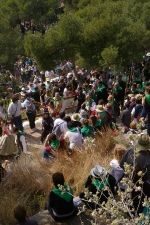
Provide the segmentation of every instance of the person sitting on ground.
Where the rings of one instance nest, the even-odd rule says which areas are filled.
[[[56,151],[64,147],[64,139],[62,137],[58,138],[57,137],[54,133],[52,133],[48,135],[47,136],[45,140],[45,144],[44,142],[45,149],[43,153],[43,158],[48,159],[50,158],[52,152],[53,153],[55,154]]]
[[[66,184],[65,183],[64,177],[62,173],[58,172],[55,172],[52,177],[55,188],[50,192],[49,197],[48,206],[48,210],[56,222],[62,219],[63,218],[68,217],[74,214],[75,213],[75,209],[73,201],[73,192],[70,186]],[[63,187],[63,191],[58,188],[60,185],[62,190]]]
[[[92,194],[90,197],[91,199],[93,194],[94,196],[96,193],[98,197],[98,201],[97,203],[90,201],[85,197],[85,193],[80,193],[80,197],[83,202],[91,209],[94,209],[100,206],[98,205],[101,204],[103,202],[107,202],[109,195],[109,191],[104,189],[106,188],[104,187],[110,187],[110,190],[114,196],[115,192],[114,188],[116,184],[115,178],[112,175],[108,174],[107,170],[99,165],[97,165],[90,171],[90,175],[89,175],[85,184],[85,188],[87,188],[89,192],[93,193]],[[94,177],[94,181],[93,179]]]
[[[36,220],[30,220],[28,219],[26,210],[24,206],[18,205],[18,206],[14,208],[14,215],[15,219],[20,223],[17,225],[38,225],[38,224]]]
[[[16,136],[16,142],[20,153],[22,153],[22,152],[26,154],[31,154],[31,153],[27,151],[27,146],[25,138],[25,133],[19,130],[18,129],[17,127],[13,127],[12,131]]]
[[[126,147],[122,145],[118,144],[117,144],[114,149],[113,154],[114,152],[114,158],[115,159],[111,160],[110,164],[111,170],[110,174],[115,178],[117,185],[119,188],[124,190],[125,188],[125,186],[121,183],[121,179],[122,179],[124,175],[124,171],[120,166],[120,161],[126,150]]]
[[[48,111],[44,111],[43,113],[42,124],[42,129],[41,142],[43,143],[47,135],[52,132],[53,124],[53,120],[51,116],[49,116],[49,112]]]
[[[136,127],[136,124],[133,120],[130,124],[130,126],[129,133],[136,134],[138,130]],[[128,133],[127,132],[127,134],[128,134]]]
[[[89,125],[89,120],[85,119],[83,121],[83,128],[81,129],[81,133],[84,138],[92,136],[94,136],[94,131],[93,127]]]
[[[72,122],[68,122],[67,127],[68,127],[68,131],[66,133],[64,137],[66,141],[67,140],[68,140],[70,144],[69,147],[71,150],[71,151],[76,148],[82,148],[83,143],[82,142],[82,135],[81,135],[79,130],[76,126],[75,128],[75,124],[74,121],[70,121]]]

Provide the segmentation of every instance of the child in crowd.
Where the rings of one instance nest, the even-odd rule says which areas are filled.
[[[62,137],[58,138],[57,138],[56,134],[52,133],[50,134],[46,137],[45,144],[45,149],[43,153],[43,158],[50,160],[52,158],[50,157],[55,157],[55,151],[59,150],[59,149],[63,148],[65,143],[63,138]]]
[[[117,184],[120,189],[125,189],[125,186],[120,182],[124,175],[124,171],[120,166],[120,161],[126,150],[125,146],[118,144],[117,144],[114,149],[114,158],[110,163],[111,170],[110,174],[115,178]]]

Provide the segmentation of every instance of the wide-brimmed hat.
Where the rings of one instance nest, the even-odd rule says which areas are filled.
[[[80,114],[76,113],[74,113],[71,118],[72,121],[79,121],[81,117],[80,118]]]
[[[99,112],[104,112],[105,109],[104,109],[102,105],[98,105],[96,111]]]
[[[128,94],[128,97],[134,97],[136,95],[132,94]]]
[[[146,56],[150,56],[150,52],[149,51],[146,55]]]
[[[146,134],[140,134],[138,138],[137,144],[134,146],[140,150],[149,150],[150,148],[150,140],[148,135]]]
[[[98,178],[106,177],[107,175],[107,170],[103,167],[99,166],[101,165],[96,165],[95,167],[91,169],[90,173],[93,177]]]
[[[81,117],[88,116],[88,114],[85,110],[81,110],[80,113],[80,115]]]

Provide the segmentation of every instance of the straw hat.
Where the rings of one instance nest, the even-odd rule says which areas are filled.
[[[95,167],[91,169],[90,173],[93,177],[98,178],[106,177],[107,175],[107,170],[103,167],[99,166],[101,165],[96,165]]]
[[[146,134],[140,134],[140,137],[139,135],[137,143],[135,147],[139,149],[140,150],[149,150],[150,148],[150,140],[148,135]]]
[[[74,113],[71,118],[72,121],[79,121],[81,117],[80,118],[80,114],[76,113]]]
[[[98,105],[96,111],[99,112],[104,112],[104,109],[102,105]]]
[[[136,95],[132,94],[128,94],[128,97],[134,97]]]
[[[138,99],[142,99],[143,95],[142,94],[138,94],[134,96],[136,97],[134,98]]]

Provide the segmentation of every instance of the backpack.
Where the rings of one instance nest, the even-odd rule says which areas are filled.
[[[53,127],[52,132],[53,133],[57,135],[59,138],[61,136],[63,132],[61,131],[60,126],[60,125],[64,123],[65,121],[61,123],[56,125],[57,126]]]

